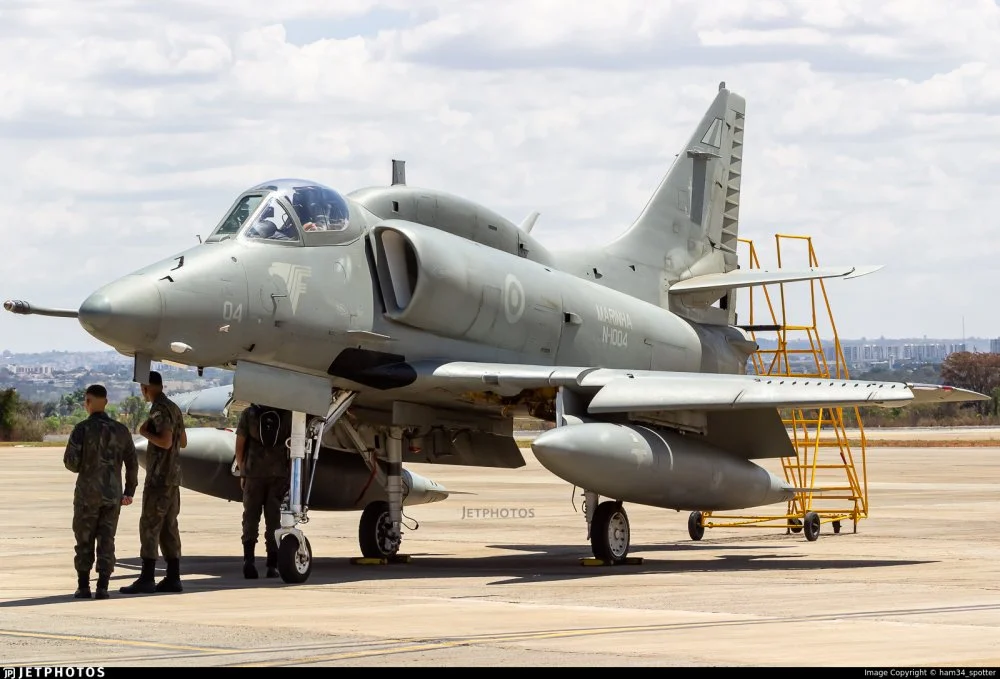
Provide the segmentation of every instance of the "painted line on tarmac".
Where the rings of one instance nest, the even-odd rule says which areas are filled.
[[[0,629],[0,636],[43,639],[65,641],[72,641],[130,646],[144,648],[154,648],[181,651],[192,651],[211,654],[228,653],[235,649],[230,649],[172,644],[147,641],[126,640],[118,638],[110,638],[90,636],[7,630]]]
[[[976,605],[848,612],[774,618],[745,618],[729,620],[655,624],[651,625],[552,630],[521,633],[516,632],[489,634],[435,641],[414,639],[403,641],[404,645],[390,648],[361,650],[235,665],[241,667],[274,667],[289,666],[431,651],[496,643],[522,642],[593,636],[699,629],[753,625],[789,624],[808,622],[836,622],[848,619],[860,619],[995,610],[1000,609],[1000,604],[981,604]]]
[[[171,660],[192,659],[227,656],[257,656],[268,654],[306,651],[321,652],[341,647],[350,648],[385,646],[403,643],[403,639],[396,638],[380,639],[369,641],[349,641],[330,643],[320,642],[291,646],[222,649],[139,642],[70,635],[60,635],[37,633],[15,632],[0,630],[0,636],[6,635],[66,640],[82,640],[117,645],[121,644],[136,647],[146,648],[153,647],[181,651],[176,653],[125,655],[91,658],[85,659],[88,666],[135,661]],[[66,658],[55,660],[36,660],[10,666],[65,666],[67,662]]]

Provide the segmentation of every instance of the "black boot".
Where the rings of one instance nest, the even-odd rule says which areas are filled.
[[[156,592],[163,592],[178,593],[183,591],[179,574],[179,559],[167,559],[167,572],[166,577],[156,584],[155,589]]]
[[[109,595],[108,591],[110,575],[109,573],[99,573],[96,588],[95,599],[108,599]]]
[[[78,587],[74,594],[74,598],[83,599],[90,599],[92,594],[89,581],[90,575],[90,571],[78,571]]]
[[[267,555],[266,568],[267,566],[266,577],[269,578],[274,578],[279,577],[279,572],[277,569],[277,551],[268,550]]]
[[[254,563],[255,559],[255,542],[243,542],[244,552],[243,576],[247,579],[258,579],[258,572]]]
[[[120,588],[120,592],[124,594],[147,594],[156,592],[155,578],[155,559],[142,559],[142,570],[138,579],[131,585]]]

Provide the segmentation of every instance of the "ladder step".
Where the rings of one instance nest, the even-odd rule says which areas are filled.
[[[855,501],[861,499],[855,496],[843,495],[833,496],[824,494],[824,495],[813,497],[813,502],[821,500],[825,501],[828,500],[838,500]],[[801,493],[807,495],[810,493]]]
[[[836,448],[842,448],[839,442],[833,437],[829,439],[820,439],[818,443],[816,438],[812,437],[794,436],[789,437],[791,444],[800,450],[813,449],[819,448],[823,449]]]

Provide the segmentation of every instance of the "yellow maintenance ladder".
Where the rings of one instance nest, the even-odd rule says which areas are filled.
[[[724,527],[784,528],[788,532],[804,532],[809,541],[817,539],[821,523],[831,523],[834,533],[839,533],[843,521],[852,520],[855,533],[859,521],[868,516],[868,493],[865,438],[858,407],[852,407],[854,420],[859,431],[859,439],[853,442],[848,439],[843,408],[787,409],[781,413],[797,456],[780,458],[786,481],[795,488],[805,489],[789,501],[784,514],[750,515],[694,511],[689,518],[689,533],[694,540],[701,539],[705,528]],[[760,375],[802,378],[850,378],[823,280],[811,280],[792,283],[748,287],[748,323],[742,326],[759,345],[769,339],[774,348],[761,348],[752,357],[755,372]],[[783,267],[783,244],[787,261],[789,248],[805,246],[808,267],[819,267],[811,237],[776,234],[777,267]],[[748,249],[749,269],[762,269],[755,246],[750,239],[739,239]],[[832,356],[828,357],[821,335],[821,322],[832,339]],[[789,345],[797,340],[802,347],[793,348]]]

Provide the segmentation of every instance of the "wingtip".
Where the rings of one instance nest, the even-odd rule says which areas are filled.
[[[992,396],[971,390],[947,385],[916,383],[908,383],[907,386],[916,396],[919,391],[928,392],[941,394],[941,398],[936,399],[943,402],[957,402],[980,401],[991,400]]]
[[[881,270],[886,265],[869,265],[865,266],[857,266],[848,274],[843,278],[846,280],[861,277]]]

